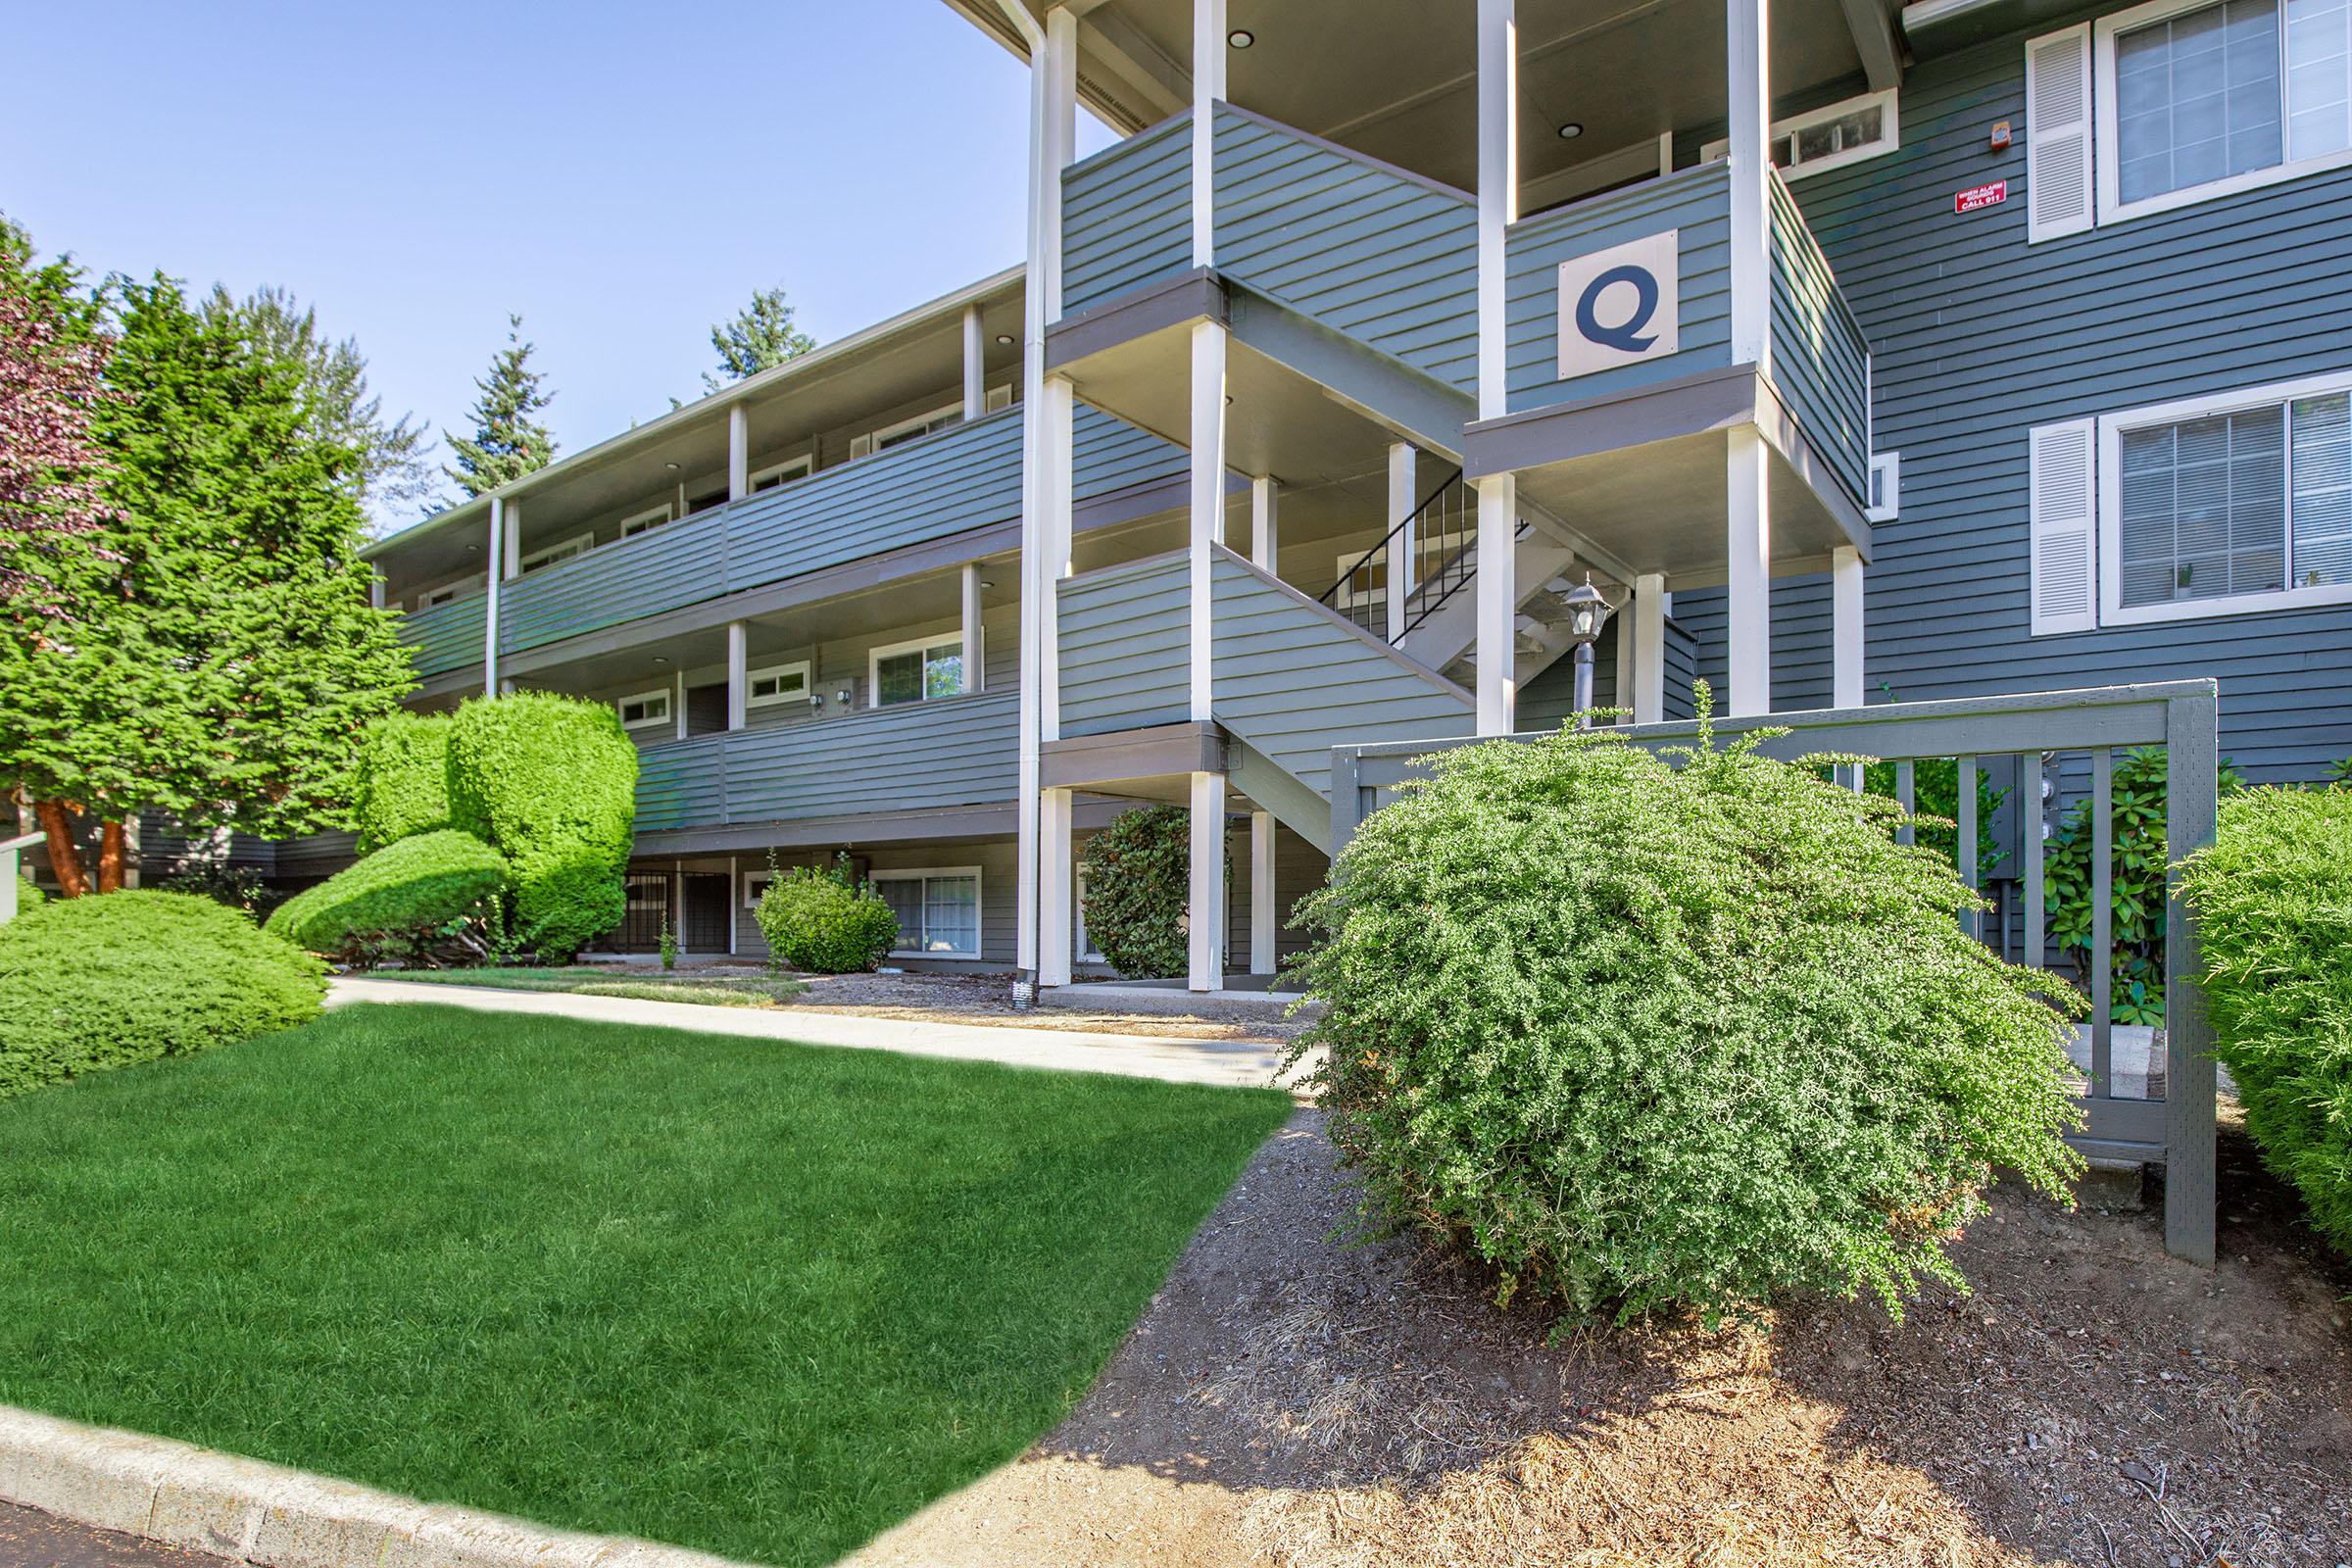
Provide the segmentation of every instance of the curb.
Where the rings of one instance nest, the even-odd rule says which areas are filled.
[[[0,1405],[0,1497],[79,1523],[265,1568],[741,1568],[724,1558],[629,1538],[564,1532],[481,1510],[432,1503],[166,1439],[96,1427]]]

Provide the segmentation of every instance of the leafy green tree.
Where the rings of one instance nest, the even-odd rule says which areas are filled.
[[[113,465],[103,486],[104,517],[62,564],[66,603],[38,628],[0,644],[0,778],[61,821],[65,812],[94,815],[102,825],[98,890],[121,886],[122,824],[142,808],[164,809],[185,823],[283,836],[342,822],[351,767],[362,734],[413,682],[390,616],[369,607],[369,569],[357,559],[365,532],[352,479],[362,460],[356,447],[320,438],[310,418],[306,365],[253,339],[242,320],[192,310],[175,281],[160,276],[145,284],[114,280],[116,348],[107,372],[114,396],[94,416],[93,433]],[[61,883],[71,892],[85,884],[76,850],[51,833]]]
[[[409,414],[390,420],[383,414],[381,397],[370,390],[367,360],[354,337],[330,343],[318,330],[315,308],[302,306],[283,288],[264,287],[240,301],[217,284],[204,309],[209,317],[235,317],[254,343],[274,357],[296,361],[306,368],[309,429],[320,441],[350,446],[359,453],[359,464],[350,480],[360,502],[380,515],[431,502],[438,479],[423,456],[430,433]]]
[[[555,456],[555,443],[550,430],[533,416],[552,403],[553,394],[542,391],[543,372],[529,368],[528,361],[536,346],[519,338],[520,315],[511,315],[509,344],[495,356],[488,375],[475,381],[479,395],[471,409],[475,433],[469,440],[445,431],[444,439],[458,460],[442,470],[470,497],[483,495],[548,465]]]
[[[795,309],[786,302],[785,291],[779,287],[755,291],[749,304],[730,319],[712,326],[710,340],[719,359],[719,373],[705,372],[703,378],[707,391],[716,393],[733,381],[769,368],[811,351],[816,341],[794,325]]]

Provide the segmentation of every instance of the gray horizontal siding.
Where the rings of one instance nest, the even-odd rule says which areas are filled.
[[[1474,199],[1219,104],[1214,123],[1215,261],[1219,271],[1419,370],[1467,391],[1476,386],[1476,219]]]
[[[1161,483],[1186,476],[1190,457],[1183,448],[1090,406],[1079,405],[1073,418],[1073,497],[1081,502],[1145,484]]]
[[[1181,273],[1192,267],[1191,193],[1191,114],[1187,111],[1066,169],[1062,174],[1064,255],[1062,307],[1065,315],[1107,300],[1153,279]]]
[[[702,513],[595,549],[502,585],[500,639],[502,652],[517,652],[639,617],[675,609],[714,596],[723,580],[729,522],[721,511]]]
[[[1842,298],[1829,263],[1782,180],[1771,180],[1772,340],[1771,376],[1807,437],[1851,499],[1864,501],[1870,449],[1868,399],[1868,350],[1859,326]]]
[[[637,786],[635,830],[640,833],[717,824],[725,820],[725,750],[729,735],[712,735],[682,742],[645,746],[640,750]]]
[[[1510,229],[1506,242],[1506,369],[1509,405],[1513,412],[1620,393],[1730,364],[1729,184],[1726,165],[1714,163],[1567,206],[1523,221]],[[1561,381],[1557,378],[1559,317],[1557,269],[1565,262],[1670,229],[1679,230],[1679,350],[1673,355]]]
[[[486,594],[474,594],[430,609],[401,613],[396,627],[399,638],[411,648],[416,676],[426,679],[482,663],[484,653]]]
[[[1219,550],[1213,564],[1214,640],[1211,710],[1225,728],[1328,799],[1331,748],[1337,745],[1453,737],[1472,733],[1475,713],[1468,698],[1450,685],[1407,666],[1339,616],[1285,590],[1229,552]]]
[[[1189,657],[1189,580],[1187,560],[1178,555],[1099,570],[1060,581],[1057,600],[1060,734],[1069,737],[1184,721],[1190,716]]]
[[[2223,750],[2256,780],[2316,777],[2328,761],[2352,753],[2352,612],[2340,608],[2272,612],[2036,638],[2030,634],[2027,429],[2035,424],[2352,367],[2352,170],[2331,171],[2036,245],[2026,244],[2025,137],[2009,154],[1987,154],[1984,127],[2003,119],[2024,130],[2023,32],[1921,65],[1904,86],[1900,150],[1790,184],[1875,353],[1877,449],[1901,451],[1901,516],[1875,526],[1876,558],[1866,577],[1866,687],[1871,700],[1922,700],[2209,676],[2221,682]],[[1788,710],[1827,700],[1827,637],[1791,626],[1788,595],[1827,594],[1799,583],[1775,592],[1775,707]],[[1954,216],[1951,192],[2000,177],[2010,181],[2005,205]],[[1718,594],[1676,594],[1677,615],[1710,627],[1705,642],[1720,650]]]

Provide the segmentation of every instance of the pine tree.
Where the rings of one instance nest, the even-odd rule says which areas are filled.
[[[471,410],[475,427],[471,440],[443,433],[458,463],[443,469],[469,497],[483,495],[550,464],[556,452],[551,432],[532,416],[550,405],[554,396],[539,389],[544,373],[528,368],[528,359],[536,346],[519,338],[520,315],[511,315],[509,345],[495,356],[488,376],[475,382],[479,395]]]
[[[732,318],[711,327],[710,342],[720,362],[720,374],[705,372],[703,378],[707,391],[717,392],[733,381],[787,362],[815,348],[815,339],[794,327],[795,309],[787,303],[783,288],[756,290],[749,304]]]

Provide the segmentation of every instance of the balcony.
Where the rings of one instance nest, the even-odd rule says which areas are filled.
[[[470,669],[478,672],[483,667],[486,596],[478,591],[461,599],[403,615],[396,626],[400,640],[411,648],[416,677],[425,681]]]

